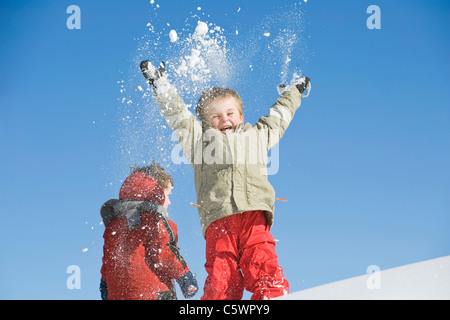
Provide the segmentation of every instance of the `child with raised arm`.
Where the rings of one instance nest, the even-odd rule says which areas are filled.
[[[188,109],[167,78],[163,62],[158,70],[147,61],[143,61],[140,66],[145,77],[154,88],[154,99],[159,104],[169,126],[174,130],[184,154],[194,169],[198,209],[203,234],[206,240],[206,260],[205,267],[208,274],[204,287],[203,299],[242,299],[244,288],[253,293],[252,299],[269,299],[289,293],[289,285],[278,262],[274,239],[270,232],[273,220],[275,193],[267,177],[268,152],[280,139],[300,105],[303,92],[310,87],[309,78],[303,78],[293,85],[286,87],[278,100],[269,110],[268,116],[261,117],[255,125],[244,123],[243,104],[238,94],[233,90],[215,87],[205,91],[200,96],[196,110],[199,121]]]

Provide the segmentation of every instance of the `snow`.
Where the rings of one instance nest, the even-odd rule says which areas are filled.
[[[286,85],[284,80],[283,79],[282,84],[278,85],[277,90],[280,96],[281,95],[286,91],[288,90],[293,86],[303,83],[305,80],[306,79],[296,72],[294,72],[290,85]],[[285,62],[287,63],[290,61],[288,60]]]
[[[178,57],[173,57],[168,65],[169,70],[168,73],[172,76],[172,80],[174,84],[183,96],[194,96],[198,97],[201,91],[208,87],[213,77],[216,76],[220,79],[228,78],[231,67],[227,60],[227,55],[226,40],[223,34],[223,29],[219,26],[213,24],[198,20],[194,32],[190,34],[178,36],[175,30],[172,30],[169,35],[172,43],[176,41],[179,49],[178,53]]]
[[[174,30],[172,30],[169,32],[170,42],[176,42],[178,40],[178,36],[176,31]]]
[[[279,83],[287,83],[293,72],[299,70],[302,59],[306,52],[301,42],[301,33],[303,26],[302,13],[298,4],[292,4],[291,10],[275,13],[262,19],[255,26],[237,25],[226,29],[206,13],[203,5],[197,4],[181,25],[156,12],[159,1],[151,1],[150,5],[154,12],[145,23],[146,34],[138,38],[138,46],[132,67],[133,73],[128,75],[127,79],[118,81],[120,94],[117,100],[120,105],[120,126],[116,141],[118,158],[113,170],[118,180],[126,174],[130,163],[145,164],[148,159],[154,158],[166,168],[173,166],[172,155],[172,148],[168,147],[170,138],[166,136],[172,132],[163,127],[167,121],[161,116],[154,116],[160,111],[152,98],[154,92],[137,73],[136,66],[143,60],[149,60],[155,68],[149,72],[155,72],[161,60],[166,62],[167,77],[160,80],[161,84],[158,88],[158,94],[167,94],[170,82],[191,110],[202,91],[213,86],[229,87],[244,93],[254,84],[250,80],[255,72],[261,72],[260,82],[274,86]],[[249,110],[259,114],[258,106],[267,102],[261,101],[252,101]],[[245,10],[238,6],[232,9],[240,16]],[[188,171],[181,170],[183,175],[189,175]],[[149,144],[155,148],[148,148]],[[154,152],[161,149],[165,151]],[[267,32],[267,37],[262,35]]]
[[[450,256],[447,256],[439,258],[425,261],[385,270],[373,272],[368,267],[368,274],[308,289],[304,290],[277,298],[281,300],[446,300],[450,299]]]
[[[198,20],[198,24],[195,30],[195,35],[200,36],[201,36],[205,35],[208,31],[208,26],[205,22],[199,21]]]

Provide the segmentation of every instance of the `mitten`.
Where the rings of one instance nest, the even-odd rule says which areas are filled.
[[[273,224],[274,220],[274,216],[272,212],[268,211],[263,211],[267,224],[269,228],[269,230],[270,230]]]
[[[104,300],[108,300],[108,292],[107,283],[102,279],[101,278],[100,287],[101,299]]]
[[[197,281],[196,280],[195,275],[192,274],[189,270],[185,275],[178,279],[177,280],[178,284],[179,284],[184,297],[186,298],[190,298],[194,296],[197,293],[198,289]]]
[[[282,95],[285,91],[289,90],[294,86],[297,88],[300,93],[302,97],[308,97],[311,87],[310,79],[307,77],[302,77],[296,81],[291,85],[282,84],[278,85],[277,89],[279,94]],[[308,92],[305,94],[302,93],[308,88]]]
[[[140,67],[142,72],[144,76],[148,81],[150,85],[155,86],[155,81],[164,76],[166,70],[165,63],[164,61],[161,62],[158,70],[147,60],[145,60],[141,62]]]
[[[310,85],[310,79],[307,77],[305,77],[299,80],[304,80],[299,82],[295,84],[300,93],[303,94],[303,93]]]

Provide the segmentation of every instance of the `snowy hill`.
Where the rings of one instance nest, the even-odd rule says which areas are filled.
[[[429,299],[439,299],[450,300],[450,256],[439,258],[376,272],[316,287],[304,290],[284,296],[280,299],[287,300],[297,300],[318,299],[323,300],[342,299],[346,300],[357,299],[366,300],[389,299],[406,299],[410,300]]]

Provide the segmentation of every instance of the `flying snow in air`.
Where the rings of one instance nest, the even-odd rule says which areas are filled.
[[[172,42],[176,42],[178,40],[178,36],[176,31],[175,30],[171,30],[169,33],[170,41]]]
[[[201,36],[205,35],[208,31],[208,26],[205,22],[199,21],[197,26],[195,30],[195,34],[199,36]]]

